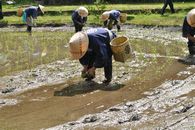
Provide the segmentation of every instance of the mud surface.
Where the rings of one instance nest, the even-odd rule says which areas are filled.
[[[174,55],[164,55],[160,53],[150,54],[143,52],[142,53],[135,51],[135,58],[129,59],[126,63],[121,63],[113,61],[113,81],[108,85],[100,83],[104,78],[102,69],[98,69],[94,81],[88,82],[84,81],[80,76],[81,65],[76,61],[70,61],[68,58],[63,60],[53,62],[49,64],[41,65],[31,70],[26,70],[9,75],[0,77],[0,129],[32,130],[45,129],[53,130],[84,129],[95,129],[99,130],[106,129],[120,129],[124,130],[129,129],[190,129],[195,129],[195,111],[194,107],[195,103],[194,95],[195,83],[194,81],[195,77],[194,73],[195,69],[195,65],[188,65],[178,62],[179,56],[184,56],[188,53],[184,47],[182,54]],[[187,40],[181,37],[181,27],[142,27],[123,25],[123,33],[132,39],[146,39],[169,47],[174,41],[178,41],[184,44]],[[33,31],[73,31],[72,27],[63,26],[56,28],[34,28]],[[26,28],[17,28],[12,27],[8,28],[2,28],[1,31],[24,31]],[[177,46],[184,46],[179,44]]]

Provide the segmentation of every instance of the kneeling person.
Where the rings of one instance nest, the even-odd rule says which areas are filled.
[[[108,83],[111,81],[112,77],[112,53],[110,45],[110,41],[116,36],[113,32],[105,28],[93,28],[88,30],[84,32],[78,32],[72,36],[69,42],[69,46],[71,55],[73,59],[79,59],[80,62],[83,66],[82,74],[83,78],[86,78],[86,80],[92,80],[95,76],[95,72],[96,68],[104,68],[105,80],[104,79],[103,83]]]

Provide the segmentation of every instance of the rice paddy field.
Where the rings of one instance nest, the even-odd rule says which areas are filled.
[[[49,11],[60,11],[54,15],[46,14],[38,18],[36,27],[34,27],[31,34],[27,33],[25,25],[21,22],[21,18],[13,15],[4,17],[0,22],[4,22],[8,24],[0,29],[0,129],[5,130],[79,130],[83,129],[90,130],[100,130],[153,129],[181,129],[190,130],[194,129],[195,115],[195,97],[194,93],[195,89],[194,75],[195,69],[194,63],[195,59],[191,59],[192,63],[186,63],[186,57],[188,54],[187,39],[182,37],[181,31],[183,19],[189,9],[193,7],[193,3],[174,3],[178,13],[172,14],[167,10],[166,14],[162,16],[157,13],[152,13],[151,9],[160,9],[161,4],[115,5],[106,5],[105,9],[110,9],[117,8],[125,10],[133,9],[135,13],[128,13],[127,23],[121,25],[121,31],[117,32],[114,26],[113,31],[119,36],[125,36],[129,38],[128,44],[130,45],[133,53],[124,63],[113,60],[113,75],[112,82],[108,85],[101,83],[104,79],[104,69],[96,69],[96,77],[91,81],[85,81],[81,76],[82,67],[78,60],[71,60],[69,55],[68,46],[69,40],[74,33],[74,27],[72,26],[70,14],[62,10],[72,10],[78,6],[50,6],[45,8]],[[84,29],[97,27],[101,27],[102,23],[99,19],[99,14],[90,14],[88,22]],[[16,11],[19,5],[4,6],[4,11]],[[146,10],[147,13],[137,13],[137,9]],[[97,8],[93,5],[88,5],[88,8]]]

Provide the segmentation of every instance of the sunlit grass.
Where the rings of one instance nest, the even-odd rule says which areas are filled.
[[[125,10],[131,10],[148,9],[161,9],[163,5],[163,1],[162,3],[143,3],[137,4],[139,3],[125,4],[106,4],[106,8],[104,9],[108,10],[112,9]],[[74,10],[80,6],[80,5],[71,5],[73,6],[69,5],[63,5],[61,6],[45,6],[45,10],[48,11],[63,11]],[[194,6],[195,2],[184,2],[186,3],[180,2],[174,2],[174,7],[177,9],[194,8]],[[6,11],[12,11],[17,10],[17,8],[21,5],[3,5],[3,10]],[[88,7],[90,6],[95,8],[95,5],[81,5],[83,6]]]
[[[128,18],[126,22],[126,23],[130,24],[143,25],[163,25],[161,26],[174,25],[180,26],[183,24],[183,20],[187,12],[183,11],[181,11],[179,12],[174,14],[168,13],[164,13],[166,14],[162,16],[159,14],[142,14],[132,15],[128,14]],[[37,20],[37,24],[72,24],[72,21],[71,16],[72,15],[64,13],[66,14],[52,16],[50,15],[39,16]],[[21,17],[13,16],[9,16],[11,17],[4,17],[4,21],[7,21],[9,25],[10,24],[24,24]],[[102,26],[102,22],[99,18],[99,15],[101,14],[92,14],[88,16],[87,24],[101,24]]]
[[[163,4],[161,3],[140,4],[109,4],[105,6],[105,10],[115,9],[122,10],[145,10],[144,12],[128,13],[128,18],[126,23],[130,24],[143,25],[165,25],[163,26],[172,25],[177,25],[181,26],[183,22],[183,20],[185,16],[190,9],[194,8],[194,2],[186,2],[184,3],[180,2],[176,2],[175,4],[174,2],[175,9],[181,9],[174,14],[171,14],[168,6],[167,10],[163,16],[156,12],[157,13],[152,13],[150,9],[161,9]],[[38,19],[37,23],[40,24],[72,24],[71,16],[71,12],[67,13],[62,12],[65,11],[71,11],[76,9],[79,5],[75,5],[77,6],[46,6],[46,11],[56,11],[59,13],[53,14],[47,14],[47,13],[43,16],[39,16]],[[95,14],[93,13],[89,10],[90,14],[88,17],[88,19],[87,23],[90,24],[102,24],[102,23],[99,18],[101,14],[101,12],[96,12]],[[24,24],[22,21],[21,17],[13,16],[5,16],[3,21],[7,21],[8,24]],[[18,6],[19,5],[7,5],[2,8],[5,8],[4,11],[8,11],[13,10],[11,11],[17,10]],[[97,9],[94,5],[83,5],[85,6],[93,11]]]

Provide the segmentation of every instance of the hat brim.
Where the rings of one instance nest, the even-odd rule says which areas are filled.
[[[187,15],[187,21],[188,23],[191,27],[195,27],[195,9],[192,9]]]
[[[71,38],[69,42],[69,51],[71,55],[71,59],[76,60],[77,60],[83,57],[87,51],[88,50],[89,40],[87,34],[84,32],[78,32],[74,34]]]
[[[43,14],[44,14],[44,9],[43,11],[44,7],[45,6],[39,5],[38,6]]]

